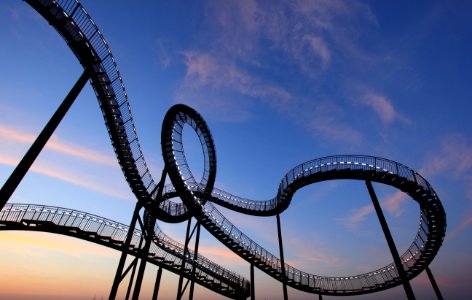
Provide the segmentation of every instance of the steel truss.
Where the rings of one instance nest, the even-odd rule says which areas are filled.
[[[165,116],[161,133],[161,142],[165,168],[159,184],[153,180],[141,150],[124,85],[111,51],[101,32],[81,4],[75,0],[25,0],[61,34],[84,68],[74,99],[89,78],[98,99],[116,156],[126,178],[138,202],[129,228],[123,233],[124,227],[108,220],[78,212],[67,212],[63,209],[40,206],[21,206],[5,204],[29,166],[21,167],[23,175],[15,175],[15,184],[3,186],[0,196],[2,229],[44,230],[72,235],[114,248],[122,252],[110,298],[114,299],[119,282],[131,271],[127,294],[128,299],[134,281],[133,299],[137,299],[146,262],[152,262],[159,265],[153,297],[157,298],[162,268],[181,274],[178,299],[183,295],[183,276],[192,282],[196,282],[229,297],[238,298],[254,297],[254,265],[283,284],[284,299],[287,299],[287,286],[300,290],[320,295],[355,295],[375,292],[403,284],[410,300],[414,297],[408,282],[426,269],[438,298],[442,297],[428,267],[442,244],[445,235],[446,221],[444,209],[434,190],[422,176],[405,165],[387,159],[362,155],[337,155],[312,160],[296,166],[283,177],[274,198],[264,201],[245,199],[215,188],[216,168],[216,154],[212,136],[203,118],[194,110],[184,105],[173,106]],[[420,205],[420,222],[416,237],[405,253],[398,255],[380,209],[377,213],[395,262],[377,270],[354,276],[327,277],[304,272],[284,263],[280,218],[280,214],[289,207],[293,194],[304,186],[323,180],[352,179],[365,181],[375,206],[376,198],[370,182],[378,182],[392,186],[406,193]],[[247,214],[259,216],[277,216],[280,258],[270,253],[239,230],[220,213],[213,203]],[[200,225],[250,264],[252,286],[241,277],[197,255]],[[188,166],[182,144],[182,129],[189,125],[196,133],[201,143],[205,160],[202,180],[197,182]],[[169,222],[189,221],[189,229],[192,216],[197,220],[196,243],[193,254],[188,246],[191,236],[188,232],[183,247],[162,233],[156,223],[156,218]],[[109,229],[108,222],[116,225],[111,236],[102,234],[105,227]],[[125,270],[124,265],[128,253],[136,257]],[[167,172],[173,186],[163,187]],[[88,226],[100,226],[91,231],[81,226],[82,222]],[[35,154],[27,154],[27,160],[34,160],[41,149]],[[172,202],[173,197],[179,197],[183,203]],[[140,223],[142,231],[135,230],[136,222]],[[145,208],[144,221],[140,216],[140,211]],[[120,232],[122,239],[116,239],[115,232]],[[81,222],[69,224],[68,219]],[[138,259],[142,259],[137,273]],[[46,137],[38,140],[48,141]]]

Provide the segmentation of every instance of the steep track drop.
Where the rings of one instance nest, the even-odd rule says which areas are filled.
[[[408,194],[419,203],[421,212],[418,233],[408,250],[401,257],[409,279],[415,277],[432,261],[443,241],[446,224],[444,210],[436,194],[427,181],[417,173],[404,165],[385,159],[368,156],[332,156],[313,160],[297,166],[285,175],[274,198],[267,201],[257,201],[241,198],[217,189],[206,190],[204,185],[182,175],[179,171],[185,169],[192,175],[184,158],[182,140],[172,140],[177,127],[186,124],[197,130],[206,127],[205,123],[191,123],[199,115],[185,108],[178,117],[178,110],[164,122],[163,131],[171,134],[162,138],[163,154],[172,182],[177,189],[167,188],[166,201],[160,202],[156,214],[160,219],[170,222],[179,222],[194,216],[216,237],[230,249],[276,279],[285,281],[294,288],[308,292],[332,295],[347,295],[369,293],[395,286],[401,283],[393,263],[377,270],[364,274],[342,277],[325,277],[307,273],[285,264],[286,278],[282,278],[280,260],[250,239],[227,220],[213,205],[211,201],[240,212],[248,214],[266,216],[278,214],[287,208],[295,191],[309,184],[325,180],[340,179],[352,179],[379,182],[393,186]],[[25,0],[34,8],[62,35],[87,72],[100,104],[113,147],[125,177],[138,201],[148,204],[154,202],[156,186],[145,161],[138,139],[123,82],[115,61],[107,43],[96,25],[79,2],[72,0],[55,1],[51,0]],[[212,148],[206,139],[210,135],[207,128],[201,142],[206,149]],[[175,195],[179,196],[185,205],[168,200]],[[174,150],[182,151],[182,155],[176,156]]]

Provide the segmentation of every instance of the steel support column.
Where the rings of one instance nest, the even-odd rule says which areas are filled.
[[[194,286],[194,281],[193,279],[195,275],[195,270],[196,266],[195,262],[197,261],[198,256],[198,252],[200,233],[200,223],[197,223],[195,242],[194,251],[194,257],[193,259],[194,263],[192,267],[192,279],[189,292],[189,300],[193,300]]]
[[[156,217],[152,215],[152,205],[156,204],[161,202],[162,195],[167,174],[166,168],[164,168],[162,172],[160,180],[156,187],[157,193],[155,199],[153,203],[147,203],[148,207],[146,208],[149,210],[148,213],[152,219],[151,218],[151,222],[147,228],[143,227],[143,234],[145,231],[145,245],[141,251],[141,260],[135,284],[132,300],[139,300],[139,296],[141,288],[148,256],[149,250],[152,242],[152,238],[154,234],[154,230],[156,222]]]
[[[159,288],[160,288],[160,284],[162,273],[162,269],[163,268],[159,267],[156,278],[152,300],[157,300],[158,296]]]
[[[250,267],[250,284],[251,282],[250,290],[251,300],[255,300],[255,290],[254,273],[254,266],[251,262]]]
[[[8,201],[31,166],[48,141],[51,136],[66,114],[85,85],[89,78],[88,74],[84,71],[63,101],[29,149],[0,190],[0,211]]]
[[[182,261],[178,285],[177,296],[177,300],[181,299],[183,295],[182,284],[183,286],[183,277],[188,249],[188,244],[191,237],[190,234],[190,230],[192,218],[189,218],[187,226],[185,239],[183,256]]]
[[[122,248],[122,252],[115,276],[111,291],[110,292],[109,300],[115,300],[119,285],[123,278],[123,271],[131,241],[133,236],[137,220],[139,216],[139,212],[142,207],[140,203],[137,201],[128,232],[126,240]]]
[[[430,281],[432,285],[438,300],[443,300],[443,298],[438,286],[431,271],[428,266],[427,268],[426,266],[426,272]]]
[[[141,251],[141,260],[135,284],[132,300],[139,300],[139,296],[144,276],[144,273],[147,262],[147,256],[149,252],[150,246],[152,242],[153,230],[155,226],[156,221],[156,217],[152,217],[152,221],[150,227],[150,232],[147,232],[146,235],[145,245]]]
[[[415,297],[409,281],[405,272],[399,255],[392,236],[388,227],[386,220],[379,203],[371,182],[366,180],[366,185],[374,206],[376,212],[383,231],[389,247],[391,253],[396,267],[403,285],[405,292],[409,300],[415,299]]]
[[[127,291],[126,295],[125,300],[129,300],[130,294],[131,296],[131,291],[132,285],[134,281],[134,278],[136,270],[137,262],[138,258],[135,258],[135,262],[134,260],[133,263],[132,271],[128,285]]]
[[[278,238],[279,242],[280,256],[282,275],[282,279],[283,289],[284,300],[288,300],[288,295],[286,281],[286,273],[285,266],[283,249],[283,245],[281,229],[280,215],[278,213],[276,216],[277,224]]]

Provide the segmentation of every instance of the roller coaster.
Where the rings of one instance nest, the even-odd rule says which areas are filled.
[[[127,226],[101,217],[69,209],[56,207],[6,203],[23,176],[12,175],[0,192],[0,230],[26,230],[51,232],[72,236],[118,250],[122,253],[109,299],[115,299],[119,285],[131,269],[135,272],[139,259],[141,261],[134,287],[133,299],[138,299],[143,273],[147,262],[180,275],[177,299],[183,296],[183,278],[201,285],[226,297],[237,299],[254,298],[253,267],[257,268],[282,283],[287,300],[287,285],[298,290],[319,295],[345,296],[371,293],[403,285],[409,299],[415,299],[409,281],[426,270],[438,297],[442,298],[428,266],[437,253],[445,237],[446,223],[445,211],[434,189],[420,174],[403,164],[387,159],[364,155],[338,155],[319,158],[299,164],[286,173],[283,177],[273,198],[266,200],[245,199],[214,187],[217,161],[214,142],[208,126],[202,116],[192,108],[182,104],[172,106],[164,117],[161,133],[161,143],[164,166],[160,180],[154,180],[146,163],[137,135],[125,86],[109,46],[100,30],[82,5],[76,0],[26,0],[65,40],[83,67],[84,72],[71,93],[69,107],[86,82],[90,81],[97,97],[117,160],[137,201],[131,224]],[[279,215],[288,208],[296,191],[308,185],[323,181],[345,179],[365,181],[389,245],[394,261],[386,266],[363,274],[342,276],[325,276],[304,272],[284,262]],[[406,193],[420,205],[420,220],[416,236],[406,251],[399,255],[393,242],[373,189],[371,182],[386,184]],[[270,253],[231,223],[214,204],[248,215],[277,217],[280,256]],[[198,240],[201,225],[224,245],[251,265],[251,281],[234,273],[198,254]],[[196,180],[187,162],[182,139],[183,131],[188,127],[197,134],[204,155],[204,170],[200,181]],[[164,234],[157,224],[157,220],[174,223],[188,221],[185,244],[180,244]],[[194,249],[190,249],[189,242],[196,229],[196,243]],[[135,257],[133,263],[125,269],[126,255]],[[197,224],[190,234],[191,219],[196,219]],[[163,185],[167,177],[172,181],[170,185]],[[49,138],[40,136],[44,143]],[[137,222],[142,230],[135,229]],[[130,295],[131,282],[126,299]],[[68,112],[66,107],[60,114]],[[10,178],[17,183],[10,184]]]

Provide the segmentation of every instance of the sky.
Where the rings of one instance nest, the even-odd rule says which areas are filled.
[[[274,196],[284,174],[297,164],[319,157],[338,154],[364,154],[388,158],[409,166],[424,176],[436,191],[446,211],[448,226],[444,243],[430,267],[445,299],[463,299],[472,292],[472,135],[470,84],[472,77],[472,3],[468,1],[216,1],[141,1],[137,3],[121,1],[83,1],[84,6],[100,29],[112,50],[125,84],[141,146],[155,180],[159,179],[163,164],[160,147],[160,128],[165,113],[173,104],[184,103],[198,110],[207,122],[215,140],[218,168],[215,186],[234,194],[253,199],[268,199]],[[82,72],[81,66],[62,38],[48,23],[23,1],[6,0],[0,4],[0,183],[4,182]],[[92,86],[87,84],[9,202],[51,205],[80,210],[129,224],[136,201],[116,160]],[[337,180],[313,184],[297,192],[290,206],[281,216],[285,258],[287,262],[310,273],[327,276],[350,275],[371,271],[390,263],[392,259],[366,189],[362,181]],[[107,298],[119,258],[119,252],[73,238],[46,233],[0,231],[0,263],[2,267],[0,299],[94,299]],[[406,251],[415,236],[419,218],[419,207],[412,199],[393,188],[375,184],[376,190],[399,252]],[[279,253],[275,217],[255,217],[242,215],[221,208],[225,215],[245,233],[273,253]],[[203,230],[199,250],[202,254],[249,279],[249,265]],[[256,299],[282,299],[282,285],[263,272],[255,270]],[[417,299],[434,299],[434,292],[425,274],[421,274],[410,282]],[[175,299],[178,277],[164,270],[159,299]],[[406,299],[404,289],[400,286],[380,293],[353,297],[349,299]],[[158,223],[165,233],[179,241],[183,241],[185,224]],[[142,294],[143,299],[150,299],[157,268],[148,264]],[[201,150],[190,140],[187,149],[191,167],[201,168]],[[218,299],[222,296],[197,286],[195,299]],[[313,295],[289,289],[290,299],[315,299]]]

